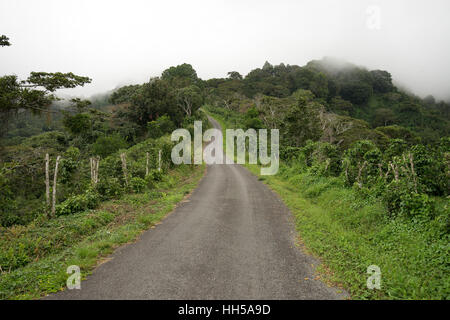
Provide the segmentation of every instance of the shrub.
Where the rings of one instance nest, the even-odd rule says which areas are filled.
[[[406,194],[411,192],[411,188],[403,181],[393,181],[387,185],[383,193],[382,198],[383,202],[391,216],[395,216],[399,214],[401,206],[401,197]]]
[[[282,160],[288,162],[289,162],[297,158],[301,152],[301,148],[299,147],[295,147],[280,145],[279,152],[280,156],[280,160]]]
[[[0,266],[2,266],[3,271],[16,269],[26,265],[31,261],[31,259],[26,250],[25,244],[21,243],[14,247],[10,247],[6,250],[0,251]]]
[[[139,177],[132,177],[130,181],[130,185],[134,193],[139,193],[143,192],[147,185],[147,181]]]
[[[387,185],[383,194],[383,201],[392,217],[393,216],[413,217],[424,218],[432,218],[435,214],[435,208],[434,201],[427,196],[429,195],[414,192],[412,184],[402,180],[400,181],[394,181]]]
[[[79,163],[78,162],[80,156],[80,152],[78,148],[74,147],[69,147],[64,153],[60,163],[60,172],[59,176],[61,180],[62,183],[67,183],[71,182],[74,173],[78,167]]]
[[[162,181],[163,179],[163,172],[156,169],[154,169],[149,171],[148,178],[152,180],[153,181]]]
[[[106,157],[111,154],[121,149],[123,149],[127,147],[127,143],[126,142],[121,136],[117,135],[114,135],[110,136],[105,136],[99,137],[93,145],[92,144],[91,150],[93,154],[98,155],[102,157]]]
[[[328,143],[318,142],[314,144],[314,149],[310,155],[312,166],[312,171],[322,176],[327,176],[329,175],[334,176],[338,176],[340,172],[340,156],[335,146]]]
[[[58,216],[63,215],[67,215],[76,213],[97,207],[99,200],[99,195],[95,191],[91,190],[87,190],[84,194],[72,196],[60,204],[56,208],[56,215]]]
[[[6,175],[7,171],[7,167],[1,168],[0,173],[0,195],[1,193],[0,200],[0,226],[6,227],[11,225],[17,222],[17,217],[11,213],[17,206],[14,197],[13,193],[10,187],[10,182]]]
[[[175,126],[174,124],[167,115],[165,115],[160,117],[153,121],[147,123],[148,134],[150,138],[158,138],[175,130]]]
[[[74,135],[80,135],[85,133],[90,129],[91,125],[91,118],[89,114],[84,113],[80,113],[73,116],[65,116],[63,120],[63,124],[66,129],[71,133]]]
[[[345,175],[345,182],[350,186],[357,182],[359,175],[359,183],[364,184],[372,181],[378,177],[378,165],[381,161],[381,152],[373,142],[369,140],[361,140],[356,142],[348,149],[344,152],[343,161],[343,171]]]
[[[423,194],[412,193],[408,193],[402,195],[400,199],[400,213],[405,216],[411,217],[426,218],[424,219],[432,218],[435,214],[435,208],[434,201],[427,196],[429,195]]]
[[[100,179],[96,186],[96,190],[100,195],[103,201],[104,200],[114,198],[116,198],[123,194],[124,190],[118,178],[111,177],[108,177]]]
[[[145,181],[148,188],[151,189],[155,186],[155,182],[159,182],[163,180],[164,175],[163,175],[162,171],[158,171],[157,169],[154,169],[150,170],[148,175],[145,177]]]
[[[416,172],[419,179],[419,183],[424,187],[424,192],[435,195],[443,195],[448,194],[449,187],[448,170],[445,158],[445,154],[441,151],[434,150],[422,145],[416,145],[411,148],[411,152],[413,156],[413,159]]]

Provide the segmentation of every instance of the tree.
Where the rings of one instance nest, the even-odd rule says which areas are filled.
[[[11,45],[9,41],[9,38],[4,35],[1,35],[0,38],[0,45],[1,47],[5,46],[9,46]]]
[[[73,107],[78,111],[76,112],[80,113],[84,111],[92,104],[91,101],[87,100],[83,100],[79,98],[75,98],[70,100],[71,104],[72,102],[72,107]]]
[[[92,154],[100,156],[104,158],[113,153],[121,149],[123,149],[127,147],[127,143],[123,140],[123,138],[118,135],[113,135],[111,136],[107,136],[99,137],[96,142],[92,145],[91,150]]]
[[[176,91],[175,96],[176,94],[177,103],[188,117],[192,116],[195,111],[201,107],[203,101],[201,93],[200,88],[195,85],[190,85],[190,86],[178,89]]]
[[[155,78],[144,84],[143,84],[133,96],[132,98],[131,105],[120,111],[120,114],[124,116],[141,127],[142,130],[145,130],[149,121],[156,120],[159,116],[168,115],[172,121],[178,125],[181,124],[183,116],[183,111],[178,107],[175,92],[166,81]]]
[[[141,86],[142,85],[129,85],[120,88],[116,90],[111,94],[109,101],[114,104],[130,103],[134,94],[136,93]]]
[[[423,100],[426,105],[429,106],[433,106],[437,103],[436,102],[435,98],[431,95],[427,95]]]
[[[386,93],[392,91],[394,87],[392,83],[392,78],[390,73],[386,71],[380,70],[374,70],[369,72],[372,76],[373,81],[373,88],[375,92],[382,93]]]
[[[351,101],[352,103],[361,105],[366,103],[372,95],[373,91],[372,87],[368,84],[363,82],[351,81],[353,82],[348,82],[343,85],[340,92],[342,97],[347,100]]]
[[[273,69],[274,69],[273,65],[272,65],[267,61],[266,60],[262,68],[263,71],[268,73],[271,74],[273,73]]]
[[[313,80],[314,76],[314,72],[307,68],[303,67],[304,68],[299,68],[295,70],[292,74],[293,84],[294,82],[294,90],[297,89],[308,89],[310,88],[310,84]]]
[[[91,78],[76,75],[70,72],[68,73],[55,72],[57,73],[37,72],[31,72],[29,77],[25,80],[19,81],[16,75],[8,75],[0,77],[0,118],[3,130],[0,131],[0,138],[7,130],[7,125],[11,117],[17,114],[20,109],[24,109],[31,110],[35,113],[50,112],[49,108],[53,101],[60,100],[53,94],[57,89],[68,88],[74,88],[78,86],[83,86],[87,83],[91,82]],[[10,46],[9,39],[5,36],[0,36],[0,46]]]
[[[153,121],[148,122],[147,126],[148,130],[148,137],[156,139],[166,134],[168,134],[175,130],[176,128],[174,124],[167,115],[164,115]]]
[[[330,105],[330,110],[339,114],[344,115],[350,115],[353,111],[353,106],[351,102],[343,99],[339,96],[332,98]]]
[[[87,133],[91,127],[91,118],[88,114],[84,113],[80,113],[72,116],[66,115],[63,120],[63,123],[65,127],[71,134],[76,135],[83,135],[87,134]]]
[[[275,129],[279,128],[282,123],[286,105],[292,103],[288,101],[289,98],[282,99],[274,97],[260,95],[256,95],[254,99],[254,103],[259,112],[264,124],[266,128]]]
[[[320,122],[320,112],[324,112],[324,107],[320,104],[314,101],[313,100],[314,96],[311,91],[300,89],[294,93],[295,103],[289,107],[289,109],[283,121],[286,127],[286,140],[290,141],[293,146],[301,146],[305,144],[307,140],[317,141],[321,137]]]
[[[326,77],[323,73],[319,73],[314,76],[314,77],[312,82],[310,83],[309,88],[314,94],[317,98],[326,98],[328,94],[328,82]]]
[[[374,119],[373,121],[375,126],[385,126],[393,124],[396,120],[396,115],[393,110],[385,108],[380,108],[375,111]]]
[[[381,132],[391,139],[402,139],[409,143],[410,144],[416,144],[420,142],[420,139],[415,133],[408,129],[401,126],[395,125],[391,125],[389,126],[379,127],[375,130]]]
[[[174,67],[173,66],[163,71],[162,76],[161,74],[161,79],[167,81],[172,86],[178,88],[185,87],[194,84],[199,84],[200,80],[198,77],[196,72],[190,64],[185,63]]]
[[[229,79],[238,80],[242,80],[243,78],[241,74],[239,72],[235,71],[230,71],[232,72],[228,72],[228,74],[227,74],[229,78]]]

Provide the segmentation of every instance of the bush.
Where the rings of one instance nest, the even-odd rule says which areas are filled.
[[[80,113],[73,116],[68,116],[68,115],[64,117],[63,122],[64,127],[71,133],[74,135],[81,135],[87,133],[91,126],[91,118],[89,114],[85,113]]]
[[[316,142],[310,155],[308,161],[312,166],[311,171],[321,176],[338,176],[340,173],[340,164],[341,160],[338,152],[336,146],[332,145],[328,143],[320,142]]]
[[[72,214],[84,211],[90,209],[96,208],[99,202],[99,194],[92,190],[87,190],[84,194],[72,196],[60,204],[56,206],[56,216],[67,215]]]
[[[175,125],[170,119],[167,115],[164,115],[151,122],[148,122],[147,126],[148,132],[148,136],[151,138],[158,138],[166,134],[172,133],[173,130],[175,130]]]
[[[163,172],[156,169],[154,169],[149,171],[148,178],[152,180],[153,181],[158,181],[158,182],[163,180]]]
[[[424,218],[432,218],[435,214],[435,208],[434,201],[427,196],[429,195],[414,192],[411,184],[404,181],[394,181],[387,185],[383,197],[383,201],[391,216],[396,216]]]
[[[75,172],[79,165],[80,152],[78,148],[74,147],[69,147],[65,152],[62,157],[60,164],[60,172],[59,176],[61,183],[65,184],[72,182],[74,172]]]
[[[20,243],[15,247],[10,247],[6,250],[0,251],[0,266],[2,266],[3,271],[12,270],[22,267],[28,264],[31,260],[28,254],[24,243]]]
[[[420,184],[422,185],[425,192],[431,194],[440,196],[448,194],[449,186],[448,167],[445,158],[445,153],[441,152],[444,150],[434,150],[422,145],[416,145],[411,148],[415,168]]]
[[[102,157],[106,157],[111,154],[119,150],[127,147],[127,143],[121,136],[117,135],[110,136],[105,136],[99,137],[93,145],[92,144],[91,150],[94,155],[98,155]]]
[[[0,171],[0,195],[1,193],[0,200],[0,226],[8,227],[16,223],[18,218],[12,212],[17,206],[16,202],[14,199],[14,195],[10,187],[10,182],[6,175],[7,171],[7,168],[2,168]]]
[[[139,193],[143,192],[147,185],[147,181],[139,177],[132,177],[130,181],[130,185],[134,193]]]
[[[279,152],[280,156],[280,160],[282,160],[288,162],[289,162],[297,158],[301,152],[301,148],[299,147],[295,147],[280,145]]]
[[[381,152],[373,142],[369,140],[361,140],[352,144],[352,146],[344,152],[343,161],[343,169],[345,176],[346,185],[351,186],[357,181],[360,170],[361,169],[360,183],[363,184],[376,180],[379,175],[378,170],[378,165],[382,159]]]
[[[116,198],[123,194],[124,190],[118,178],[110,177],[106,177],[108,178],[104,178],[100,179],[96,186],[96,189],[100,196],[101,196],[102,200],[108,200],[106,199]]]
[[[427,196],[429,195],[423,194],[412,193],[408,193],[401,196],[400,201],[400,214],[409,217],[414,217],[428,219],[434,217],[435,213],[435,208],[434,201]]]

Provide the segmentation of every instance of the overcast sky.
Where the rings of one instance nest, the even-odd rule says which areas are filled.
[[[92,77],[92,84],[65,93],[88,95],[112,89],[120,85],[147,81],[152,76],[157,76],[168,67],[186,62],[192,64],[201,78],[224,77],[228,71],[236,70],[245,75],[254,68],[261,67],[266,60],[273,64],[281,63],[303,65],[313,59],[332,56],[374,69],[385,69],[392,73],[394,80],[405,85],[419,95],[433,94],[438,98],[450,98],[450,0],[376,0],[368,1],[364,0],[256,1],[236,0],[220,1],[212,0],[198,1],[88,0],[0,0],[0,33],[8,36],[13,46],[0,48],[0,75],[13,74],[25,79],[30,71],[71,72]]]

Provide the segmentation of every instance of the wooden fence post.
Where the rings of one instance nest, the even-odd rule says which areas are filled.
[[[149,173],[149,152],[146,152],[146,172],[145,176],[147,176]]]
[[[127,169],[126,159],[126,155],[125,153],[121,153],[120,155],[122,163],[122,168],[124,176],[126,186],[128,186],[128,182]]]
[[[91,174],[91,181],[94,186],[98,183],[98,176],[99,164],[100,158],[98,157],[94,158],[90,158]]]
[[[99,172],[99,167],[100,157],[97,157],[96,165],[95,176],[95,184],[97,184],[99,180],[98,178]]]
[[[49,155],[47,152],[45,159],[45,176],[46,194],[46,199],[47,211],[50,207],[50,189],[49,170],[49,166],[50,158],[49,160]]]
[[[161,171],[161,156],[162,152],[163,151],[159,150],[159,155],[158,160],[159,158],[158,165],[158,171]]]
[[[61,157],[59,156],[57,156],[55,167],[54,177],[53,184],[53,190],[52,207],[51,214],[53,218],[55,215],[56,198],[57,182],[57,178],[58,168]]]

